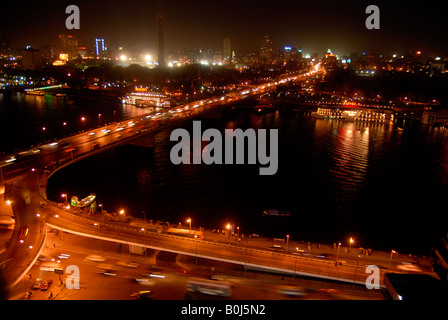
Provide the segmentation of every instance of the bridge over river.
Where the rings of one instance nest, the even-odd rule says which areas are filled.
[[[358,265],[353,262],[337,267],[332,262],[295,255],[290,252],[277,252],[245,245],[225,243],[208,238],[196,238],[175,235],[151,228],[137,228],[111,221],[97,221],[91,217],[74,213],[70,208],[48,200],[46,194],[47,181],[54,173],[64,167],[110,148],[129,143],[134,143],[153,146],[156,134],[171,127],[175,127],[185,121],[224,109],[231,103],[254,96],[258,96],[275,89],[277,85],[290,81],[302,81],[314,76],[320,72],[319,65],[311,71],[303,74],[287,75],[277,80],[211,99],[193,102],[165,110],[156,114],[149,114],[81,133],[77,135],[31,149],[20,160],[8,155],[0,162],[2,181],[5,185],[5,199],[10,200],[15,219],[15,225],[12,237],[8,247],[1,255],[1,268],[10,288],[18,283],[36,261],[45,242],[47,226],[83,236],[115,242],[135,247],[149,248],[198,257],[223,261],[244,265],[248,268],[268,270],[281,273],[317,277],[361,284],[365,283],[366,275],[362,272],[357,272]]]

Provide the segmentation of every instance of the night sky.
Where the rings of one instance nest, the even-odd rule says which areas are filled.
[[[397,53],[404,54],[410,51],[422,50],[423,54],[448,56],[448,22],[445,11],[439,4],[433,2],[373,1],[356,0],[322,1],[277,0],[273,1],[258,1],[248,0],[234,1],[164,0],[166,51],[178,48],[209,47],[222,48],[222,40],[228,36],[232,41],[232,49],[242,52],[258,52],[260,36],[269,35],[273,38],[275,49],[290,46],[301,47],[305,53],[317,52],[320,56],[328,47],[338,54],[349,54],[353,52],[371,49],[387,54]],[[68,1],[52,0],[21,3],[12,1],[2,5],[0,16],[0,37],[5,37],[13,48],[23,47],[28,44],[34,47],[56,41],[59,33],[76,35],[80,45],[91,46],[95,37],[102,37],[125,47],[132,46],[152,50],[156,48],[156,22],[157,0],[124,0],[116,1],[74,0]],[[70,31],[65,28],[65,8],[72,3],[81,9],[81,30]],[[365,10],[369,4],[376,4],[381,10],[381,30],[367,30],[365,26],[366,15]]]

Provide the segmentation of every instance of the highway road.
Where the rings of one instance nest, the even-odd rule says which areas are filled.
[[[156,251],[151,251],[147,257],[143,257],[129,254],[126,250],[117,250],[117,245],[110,242],[103,242],[100,250],[97,241],[67,233],[57,234],[49,230],[46,243],[39,260],[33,266],[28,275],[24,279],[23,283],[19,283],[12,292],[11,299],[22,299],[25,290],[31,287],[36,279],[53,280],[52,284],[47,291],[31,290],[33,294],[30,300],[47,300],[51,291],[55,300],[122,300],[137,299],[131,294],[144,290],[150,290],[154,293],[153,300],[181,300],[185,299],[220,300],[227,298],[187,293],[186,287],[187,281],[193,278],[208,278],[212,275],[216,278],[230,282],[233,288],[230,300],[274,300],[319,299],[383,299],[382,294],[378,291],[372,292],[363,288],[354,288],[349,284],[340,284],[324,283],[312,280],[286,279],[282,281],[279,276],[258,275],[248,272],[248,277],[241,276],[241,270],[233,265],[213,262],[200,259],[197,266],[193,257],[174,255]],[[60,269],[65,270],[68,265],[75,265],[79,267],[80,290],[69,290],[59,283],[59,275],[45,269],[49,263],[55,263]],[[285,285],[295,285],[307,289],[302,296],[292,296],[283,294],[280,289]],[[103,265],[111,266],[115,270],[110,276],[99,273]],[[135,277],[155,273],[155,277],[141,278],[142,281],[135,281]],[[92,255],[103,258],[104,262],[96,262],[88,259]],[[63,274],[60,278],[64,284],[68,274]],[[50,262],[52,258],[56,262]]]
[[[253,268],[257,267],[290,274],[301,274],[318,275],[335,279],[343,279],[347,281],[353,281],[356,274],[356,281],[363,284],[366,280],[365,265],[361,262],[348,262],[336,267],[333,260],[326,260],[301,256],[293,254],[253,248],[244,245],[244,241],[241,245],[236,245],[229,240],[228,244],[222,242],[210,241],[172,235],[164,233],[144,232],[138,229],[111,223],[102,223],[87,216],[81,216],[58,210],[54,208],[45,208],[42,213],[47,212],[46,223],[52,227],[59,228],[78,234],[89,236],[94,238],[99,237],[105,240],[144,246],[158,250],[205,258],[234,263]]]

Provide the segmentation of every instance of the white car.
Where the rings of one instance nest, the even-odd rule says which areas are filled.
[[[106,258],[98,255],[90,255],[88,256],[87,256],[85,260],[89,261],[100,262],[105,262],[106,260]]]

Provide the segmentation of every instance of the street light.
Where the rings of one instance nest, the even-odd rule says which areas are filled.
[[[286,252],[286,255],[288,253],[289,239],[289,234],[285,237],[287,237]]]
[[[198,243],[197,239],[197,235],[195,235],[194,238],[195,238],[196,250],[196,255],[195,260],[196,266],[197,268],[197,260],[198,252],[198,248],[197,241]]]
[[[99,114],[98,115],[98,122],[99,128],[101,125],[101,121],[100,123],[101,120],[101,116],[103,115]]]
[[[228,234],[228,239],[230,239],[230,230],[231,226],[229,222],[226,227],[226,228],[228,231],[227,230]]]
[[[189,228],[190,238],[192,236],[191,231],[191,218],[188,218],[187,221],[189,224]]]
[[[64,134],[65,137],[66,135],[66,129],[67,123],[65,122],[63,122]]]
[[[82,131],[84,131],[84,125],[85,117],[81,117],[82,127]]]
[[[341,245],[341,241],[340,243],[339,241],[337,251],[336,264],[336,268],[338,264],[339,250]]]
[[[351,237],[350,236],[349,243],[349,248],[348,253],[350,253],[352,243],[354,243],[354,239]]]
[[[69,202],[68,201],[67,196],[67,194],[61,194],[61,198],[62,196],[64,198],[65,196],[65,203]]]
[[[95,225],[98,229],[98,233],[100,230],[100,225],[98,223],[94,223],[94,227]],[[101,238],[100,237],[98,238],[99,240],[100,251],[102,251],[101,242]]]
[[[103,205],[102,204],[97,205],[101,208],[102,219],[102,223],[104,223],[103,207]]]
[[[46,127],[42,127],[42,131],[43,137],[44,143],[45,141],[45,135]]]
[[[389,261],[388,270],[390,270],[392,258],[393,256],[393,254],[398,253],[396,251],[392,249],[391,252],[390,260]]]

